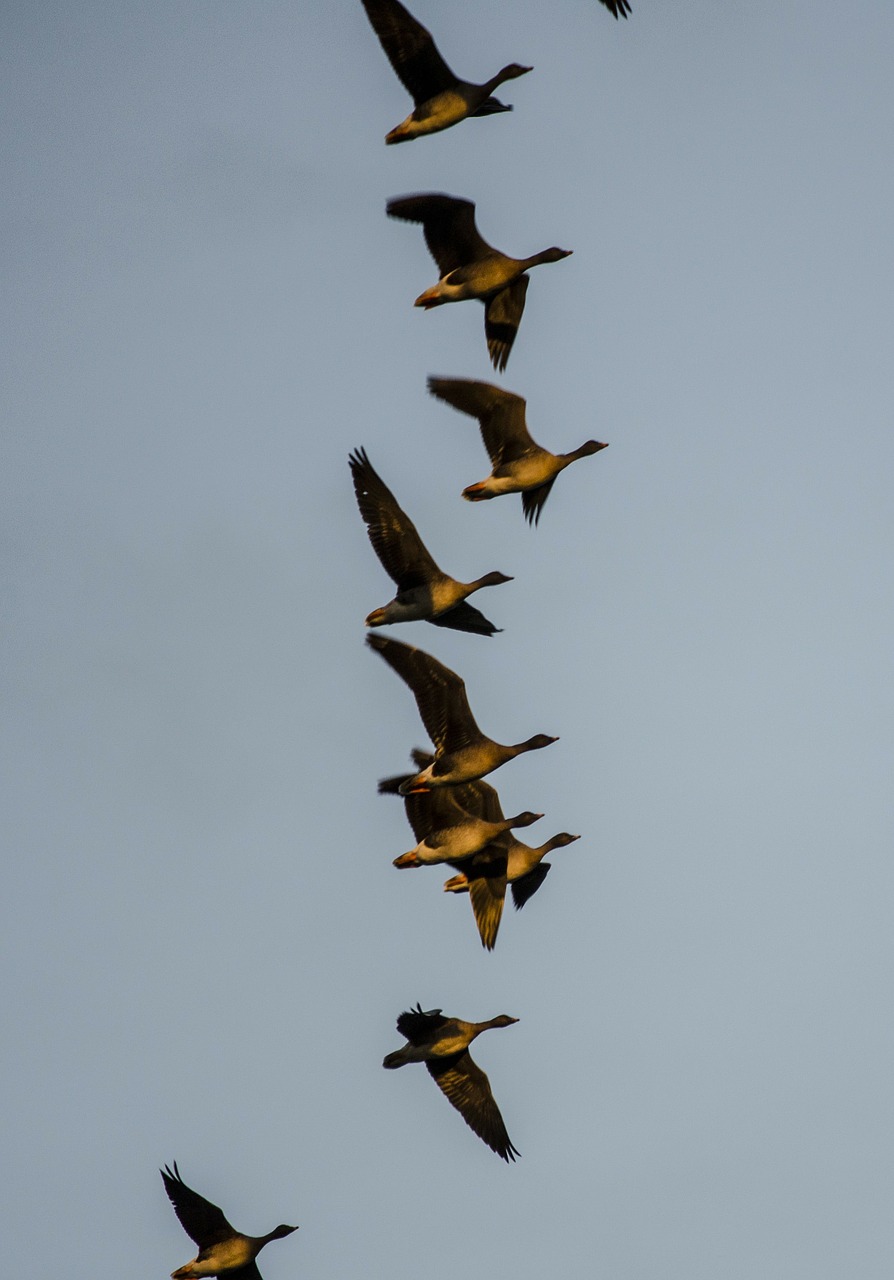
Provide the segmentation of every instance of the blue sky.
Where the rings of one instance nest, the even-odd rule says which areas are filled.
[[[382,144],[410,107],[357,3],[101,3],[4,5],[4,466],[3,808],[6,820],[4,1081],[10,1274],[163,1276],[192,1255],[155,1172],[167,1160],[250,1233],[297,1221],[302,1230],[262,1255],[264,1280],[456,1274],[527,1280],[557,1271],[576,1280],[881,1280],[891,1275],[892,825],[891,352],[894,16],[888,3],[635,4],[630,21],[615,23],[594,0],[415,2],[453,68],[481,81],[509,60],[536,68],[500,93],[516,110],[402,147]],[[547,731],[561,742],[513,762],[495,778],[507,812],[545,811],[537,830],[582,832],[522,914],[507,910],[493,956],[480,948],[467,901],[443,894],[438,870],[399,874],[389,864],[414,842],[399,805],[374,790],[425,738],[409,693],[363,642],[363,616],[391,596],[354,504],[346,455],[363,445],[443,566],[463,579],[497,568],[515,579],[479,599],[503,634],[488,640],[415,624],[391,631],[462,673],[481,727],[504,742]],[[479,305],[413,310],[436,273],[417,228],[385,218],[386,198],[423,189],[473,198],[484,238],[519,257],[557,243],[575,256],[533,273],[525,318],[504,376],[488,365]],[[562,476],[535,531],[514,498],[470,506],[458,494],[488,470],[474,425],[425,393],[429,373],[494,380],[528,398],[530,428],[544,445],[567,451],[592,436],[612,446]],[[420,1069],[382,1072],[398,1012],[416,1002],[467,1018],[520,1017],[476,1048],[522,1160],[508,1168],[469,1132]]]

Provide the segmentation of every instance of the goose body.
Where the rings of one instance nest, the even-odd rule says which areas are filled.
[[[439,193],[422,193],[390,199],[386,208],[390,217],[422,224],[426,243],[441,272],[441,280],[416,298],[414,305],[427,309],[448,303],[477,298],[485,304],[485,334],[492,363],[499,371],[505,368],[523,313],[528,283],[527,273],[533,266],[558,261],[570,255],[572,251],[552,247],[524,259],[513,258],[493,248],[479,234],[475,221],[475,205],[470,201]]]
[[[236,1231],[218,1207],[193,1190],[182,1179],[175,1161],[173,1170],[168,1167],[160,1171],[167,1194],[184,1229],[200,1250],[195,1259],[172,1272],[172,1280],[201,1280],[205,1277],[225,1277],[229,1280],[261,1280],[255,1260],[261,1249],[272,1240],[283,1238],[299,1228],[282,1224],[264,1236],[252,1237]]]
[[[468,583],[460,582],[441,571],[423,543],[413,523],[399,505],[393,494],[372,466],[364,450],[360,449],[350,455],[349,461],[359,510],[366,524],[370,541],[383,566],[398,587],[395,599],[367,615],[366,626],[375,627],[408,621],[425,620],[439,626],[490,636],[499,630],[478,610],[466,603],[467,597],[481,588],[512,581],[510,576],[495,571]]]
[[[484,816],[473,799],[472,812],[461,803],[469,796],[471,787],[484,784],[468,784],[468,787],[442,787],[410,794],[404,797],[406,814],[418,842],[415,848],[395,859],[394,865],[399,868],[416,867],[433,864],[462,862],[479,853],[513,828],[529,826],[544,816],[527,810],[508,820],[501,813]],[[416,758],[431,764],[431,757],[419,752]]]
[[[468,1022],[455,1018],[445,1018],[439,1009],[424,1012],[418,1004],[416,1009],[402,1013],[397,1020],[397,1030],[408,1040],[405,1045],[385,1057],[383,1067],[394,1070],[410,1063],[423,1062],[443,1093],[477,1135],[504,1160],[513,1162],[519,1153],[510,1140],[486,1075],[471,1058],[468,1049],[473,1040],[485,1030],[510,1026],[517,1022],[517,1018],[504,1015],[482,1022]]]
[[[367,636],[367,645],[378,652],[413,692],[421,718],[435,746],[435,753],[431,763],[415,775],[401,775],[379,781],[379,792],[398,793],[405,796],[419,790],[454,785],[480,778],[526,751],[543,748],[557,741],[556,737],[538,734],[520,743],[508,745],[498,743],[482,734],[471,712],[462,679],[430,655],[385,636],[375,634]]]
[[[490,477],[464,488],[463,497],[470,501],[488,500],[506,494],[521,493],[524,515],[529,523],[536,525],[557,476],[572,463],[607,447],[603,442],[590,440],[569,453],[553,454],[536,443],[529,433],[526,422],[526,401],[521,397],[491,384],[467,379],[429,377],[428,386],[431,393],[460,411],[478,420],[482,439],[493,466]]]
[[[563,832],[556,835],[539,847],[531,847],[519,841],[509,833],[504,838],[506,853],[506,868],[505,877],[510,886],[516,910],[520,910],[528,900],[541,886],[552,865],[542,860],[551,852],[578,840],[581,836]],[[444,883],[444,890],[448,892],[475,892],[475,877],[473,865],[468,870],[464,868]]]
[[[513,109],[492,96],[499,85],[528,73],[532,68],[515,63],[509,64],[483,84],[476,84],[459,79],[443,59],[429,31],[397,0],[362,0],[367,16],[396,74],[413,99],[416,108],[405,120],[386,135],[386,144],[396,144],[446,129],[468,117],[477,117],[506,112]]]

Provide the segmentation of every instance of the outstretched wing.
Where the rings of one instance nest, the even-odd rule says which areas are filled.
[[[440,570],[422,541],[413,523],[400,506],[391,491],[372,466],[364,449],[358,449],[350,455],[349,461],[359,510],[366,525],[371,544],[386,571],[401,591],[424,585],[440,574]]]
[[[427,383],[430,393],[446,402],[456,409],[478,419],[482,439],[494,470],[507,463],[540,451],[528,431],[526,423],[526,401],[522,397],[485,382],[431,376]]]
[[[487,256],[494,252],[478,233],[475,223],[475,207],[474,202],[440,193],[419,193],[389,200],[386,207],[389,216],[422,224],[427,245],[443,277],[451,271]]]
[[[230,1238],[236,1234],[220,1208],[189,1187],[182,1179],[175,1160],[172,1171],[167,1165],[160,1171],[167,1194],[184,1229],[190,1238],[202,1249]]]
[[[501,373],[505,368],[522,318],[529,279],[524,273],[510,285],[490,297],[485,304],[485,331],[488,349],[493,366]]]
[[[402,1013],[398,1018],[396,1023],[398,1032],[414,1045],[424,1043],[431,1033],[443,1026],[448,1020],[443,1016],[440,1009],[428,1011],[422,1011],[421,1004],[417,1004],[416,1008]]]
[[[410,688],[414,695],[423,724],[439,751],[455,751],[482,736],[470,710],[463,680],[430,655],[403,643],[380,635],[368,635],[367,645],[377,651]]]
[[[507,881],[507,846],[502,837],[471,858],[463,861],[461,868],[467,876],[471,903],[482,944],[488,951],[494,948],[502,915]]]
[[[549,863],[541,862],[525,875],[512,882],[511,890],[516,910],[520,910],[530,898],[536,893],[543,883],[551,867]]]
[[[620,15],[626,19],[628,15],[632,11],[628,0],[601,0],[601,2],[613,15],[617,19]]]
[[[425,840],[431,833],[453,827],[468,820],[471,815],[462,807],[454,793],[458,789],[453,787],[436,787],[429,791],[412,793],[403,797],[407,817],[417,841]]]
[[[524,515],[529,524],[534,526],[538,524],[541,512],[552,489],[556,477],[535,488],[524,491],[521,495]]]
[[[446,612],[427,620],[434,625],[449,628],[471,633],[491,636],[503,629],[495,627],[478,609],[463,601]]]
[[[370,22],[396,74],[413,99],[416,107],[455,84],[456,77],[439,53],[430,32],[396,0],[362,0]]]
[[[492,1093],[487,1076],[473,1061],[467,1050],[459,1054],[442,1060],[434,1059],[426,1061],[427,1068],[443,1093],[477,1135],[494,1151],[508,1162],[520,1154],[510,1141],[505,1125]]]

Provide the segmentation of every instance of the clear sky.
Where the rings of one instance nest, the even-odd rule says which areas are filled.
[[[249,1233],[296,1221],[302,1230],[262,1255],[264,1280],[486,1276],[493,1280],[889,1280],[894,1266],[892,737],[894,11],[889,0],[634,1],[630,21],[615,22],[595,0],[413,0],[451,65],[476,81],[514,60],[536,69],[500,91],[516,110],[398,148],[382,143],[410,106],[356,0],[9,1],[2,6],[3,307],[4,921],[3,1147],[8,1186],[6,1274],[156,1280],[193,1255],[155,1171],[168,1160]],[[467,579],[496,568],[515,577],[477,599],[503,633],[490,640],[415,624],[391,631],[462,673],[481,728],[504,742],[546,731],[561,740],[495,776],[506,811],[545,811],[535,833],[582,832],[522,914],[507,908],[495,953],[480,948],[467,900],[442,894],[439,869],[395,872],[390,861],[414,843],[400,804],[374,788],[426,740],[409,692],[363,642],[363,616],[391,596],[354,504],[346,455],[364,445],[445,569]],[[438,277],[418,228],[385,218],[387,197],[430,189],[475,199],[483,236],[519,257],[556,243],[575,256],[533,272],[525,317],[505,375],[490,370],[478,304],[414,311],[412,300]],[[536,438],[563,451],[592,436],[612,446],[561,476],[536,531],[525,526],[517,497],[470,506],[458,494],[489,470],[474,424],[426,395],[428,373],[495,380],[526,397]],[[468,1018],[520,1017],[476,1047],[522,1160],[508,1167],[473,1136],[420,1068],[383,1072],[398,1012],[416,1002]]]

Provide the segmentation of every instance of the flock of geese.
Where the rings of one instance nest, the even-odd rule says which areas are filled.
[[[417,844],[393,861],[398,869],[443,864],[453,870],[444,891],[468,894],[483,947],[495,948],[507,887],[518,910],[541,888],[550,868],[546,855],[581,838],[563,831],[536,848],[523,843],[512,833],[544,817],[528,810],[506,818],[496,789],[482,779],[522,753],[551,746],[558,738],[540,732],[516,744],[502,744],[482,733],[472,713],[462,678],[428,653],[384,635],[370,633],[366,640],[410,689],[435,750],[410,753],[416,771],[381,779],[379,793],[401,796]],[[441,278],[416,298],[415,305],[426,309],[475,298],[485,305],[485,339],[494,369],[504,371],[521,321],[532,267],[566,258],[572,252],[555,246],[518,260],[491,247],[478,232],[473,202],[441,193],[422,193],[393,198],[386,206],[390,217],[420,224]],[[413,523],[360,447],[348,457],[357,503],[374,551],[396,587],[394,598],[365,617],[370,629],[416,620],[488,637],[500,630],[467,600],[474,592],[512,580],[496,570],[464,583],[439,569]],[[536,526],[556,478],[568,465],[607,446],[591,439],[572,452],[555,454],[537,444],[527,428],[525,399],[494,385],[469,379],[429,377],[430,394],[476,420],[491,464],[491,475],[464,488],[462,497],[475,502],[518,493],[526,520]],[[510,63],[482,85],[459,80],[442,58],[429,31],[397,0],[362,0],[366,14],[397,76],[414,100],[414,111],[386,135],[386,144],[405,142],[452,127],[464,120],[512,110],[492,95],[501,84],[531,72],[530,67]],[[418,1006],[399,1015],[396,1028],[406,1043],[384,1058],[385,1069],[423,1062],[436,1084],[478,1137],[507,1163],[520,1155],[510,1139],[487,1077],[468,1052],[472,1041],[484,1031],[511,1026],[519,1019],[503,1014],[482,1022],[470,1022]],[[284,1223],[258,1238],[235,1231],[221,1209],[184,1183],[176,1163],[161,1170],[164,1187],[182,1227],[199,1248],[196,1257],[173,1272],[172,1280],[225,1276],[230,1280],[260,1280],[256,1257],[264,1246],[299,1229]],[[628,0],[599,0],[616,19],[630,14]]]

